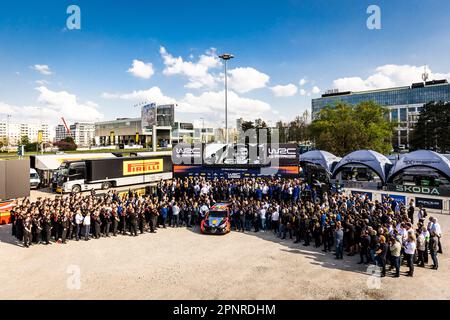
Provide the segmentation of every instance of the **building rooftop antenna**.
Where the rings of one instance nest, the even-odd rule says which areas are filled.
[[[425,65],[424,68],[424,73],[422,75],[422,80],[425,82],[427,82],[429,78],[429,73],[427,71],[427,65]]]

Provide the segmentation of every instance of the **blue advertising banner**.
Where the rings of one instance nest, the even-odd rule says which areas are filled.
[[[235,179],[252,178],[272,176],[279,177],[299,177],[299,166],[291,166],[272,168],[274,170],[267,170],[267,168],[237,166],[219,167],[202,166],[174,165],[173,170],[174,177],[178,178],[187,177],[203,177],[207,179],[213,179],[217,178],[228,179]]]
[[[395,195],[387,194],[382,194],[382,197],[385,197],[393,199],[397,202],[400,203],[400,202],[406,205],[406,196]]]
[[[416,198],[416,207],[418,207],[422,206],[427,209],[443,210],[443,202],[442,200],[434,199],[420,198]]]
[[[352,195],[366,195],[372,202],[373,198],[373,194],[369,192],[364,192],[352,191]]]

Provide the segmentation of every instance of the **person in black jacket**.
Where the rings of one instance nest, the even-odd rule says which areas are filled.
[[[12,227],[12,235],[14,238],[17,234],[16,229],[16,215],[17,215],[15,211],[13,210],[11,210],[10,213],[10,219]]]
[[[70,214],[68,211],[66,214],[62,214],[61,217],[62,236],[62,243],[65,244],[66,244],[66,239],[68,234],[70,223]]]
[[[432,269],[437,270],[439,265],[437,256],[439,248],[439,239],[435,232],[433,230],[430,235],[429,246],[429,251],[433,262],[433,266]]]
[[[365,229],[361,232],[360,241],[359,239],[360,251],[360,260],[359,264],[364,264],[362,263],[368,264],[370,261],[369,251],[370,241],[370,237]],[[364,257],[367,260],[365,261],[364,262]]]
[[[113,236],[115,237],[117,236],[118,228],[118,227],[120,220],[119,216],[118,216],[116,207],[113,207],[111,219],[112,221],[112,228]]]
[[[385,277],[386,273],[386,258],[388,249],[385,238],[382,234],[379,238],[379,242],[378,249],[376,252],[376,265],[381,268],[381,277]]]
[[[47,212],[43,220],[44,226],[43,231],[44,229],[44,236],[45,244],[48,245],[50,244],[51,235],[52,227],[52,221],[50,213]]]
[[[94,214],[93,213],[92,218],[94,226],[94,237],[97,239],[99,239],[101,235],[101,222],[100,213],[96,210]]]
[[[103,219],[104,229],[103,229],[105,238],[106,237],[109,237],[109,233],[111,229],[112,219],[111,209],[110,208],[106,208],[102,210],[103,215]]]
[[[138,236],[137,227],[137,218],[138,220],[136,213],[134,209],[130,204],[128,208],[128,210],[127,208],[130,223],[131,231],[131,236]]]
[[[25,219],[23,225],[23,243],[25,248],[27,248],[31,245],[32,235],[32,220],[29,214]]]

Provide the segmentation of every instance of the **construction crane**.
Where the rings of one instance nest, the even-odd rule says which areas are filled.
[[[67,136],[71,137],[69,136],[71,136],[71,132],[70,129],[67,124],[63,116],[62,118],[61,118],[65,127],[67,132]]]

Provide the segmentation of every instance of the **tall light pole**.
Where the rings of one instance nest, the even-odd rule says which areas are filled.
[[[11,136],[10,129],[10,122],[12,115],[8,114],[7,117],[7,144],[8,150],[10,146],[10,134]]]
[[[201,137],[201,141],[203,144],[203,138],[205,135],[205,118],[200,118],[200,121],[201,119],[203,123],[202,128]],[[205,139],[205,143],[207,143],[206,141],[206,137]]]
[[[228,60],[230,60],[234,58],[235,57],[231,54],[223,54],[218,57],[220,58],[224,61],[225,77],[225,124],[226,138],[226,142],[227,146],[229,142],[228,123],[228,89],[227,70],[227,64]]]

